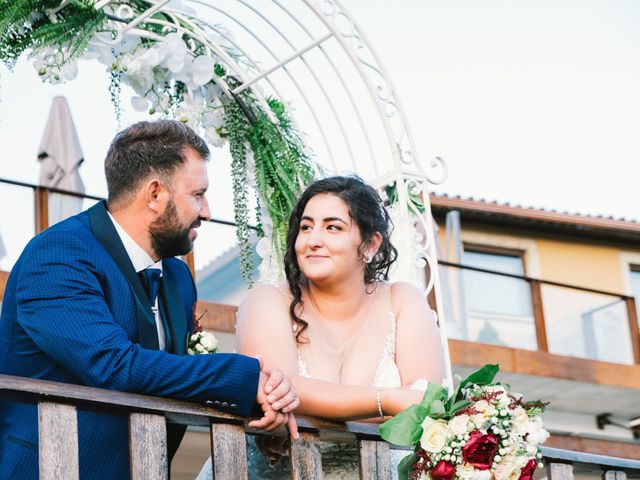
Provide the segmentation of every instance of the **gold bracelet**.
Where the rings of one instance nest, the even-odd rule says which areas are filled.
[[[378,411],[380,418],[384,418],[384,415],[382,407],[382,401],[381,397],[382,391],[382,387],[378,387],[376,391],[376,398]]]

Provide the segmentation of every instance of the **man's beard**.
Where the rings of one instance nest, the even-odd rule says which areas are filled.
[[[161,258],[167,258],[187,254],[193,249],[193,242],[189,235],[191,228],[199,226],[200,222],[199,220],[185,228],[181,224],[174,201],[171,199],[167,205],[164,213],[159,217],[149,226],[149,230],[151,238],[151,245],[156,254]]]

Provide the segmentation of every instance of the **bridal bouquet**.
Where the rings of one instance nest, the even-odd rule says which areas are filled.
[[[521,394],[511,392],[507,386],[492,382],[499,369],[498,365],[486,365],[462,381],[450,397],[442,385],[429,384],[420,405],[414,405],[380,426],[381,437],[393,444],[414,447],[414,452],[403,459],[398,467],[399,478],[411,480],[431,479],[436,480],[531,480],[536,467],[542,467],[540,446],[547,438],[549,434],[543,427],[539,416],[547,405],[541,401],[524,402]]]

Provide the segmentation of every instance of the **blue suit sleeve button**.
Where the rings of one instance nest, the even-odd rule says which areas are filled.
[[[221,406],[225,408],[228,408],[229,407],[229,403],[225,401],[223,402],[222,402]]]
[[[221,404],[221,402],[217,400],[212,403],[216,406],[220,406]]]
[[[234,409],[237,408],[237,404],[233,403],[231,403],[230,406],[230,408]]]

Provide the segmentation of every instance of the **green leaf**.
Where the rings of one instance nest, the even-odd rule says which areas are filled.
[[[421,406],[425,407],[429,410],[433,402],[440,400],[441,401],[445,401],[447,398],[447,392],[445,388],[441,385],[434,383],[429,383],[422,400],[420,404]]]
[[[383,439],[395,445],[408,446],[412,446],[419,441],[423,431],[421,424],[427,415],[427,409],[419,405],[413,405],[391,419],[381,424],[379,427],[380,434]]]
[[[412,469],[413,465],[418,459],[417,455],[414,452],[402,458],[398,465],[398,480],[407,480],[408,476]]]
[[[462,389],[467,385],[471,384],[480,385],[488,385],[492,383],[496,374],[498,373],[499,369],[499,364],[487,364],[475,372],[470,375],[460,383]]]
[[[466,407],[470,405],[472,403],[468,400],[461,400],[459,401],[454,403],[448,410],[448,412],[451,417],[455,416],[456,413]]]
[[[442,400],[435,400],[431,405],[428,415],[432,417],[441,416],[445,414],[445,408],[444,404]]]
[[[481,368],[474,372],[466,378],[462,380],[449,400],[447,406],[449,411],[452,409],[453,405],[456,401],[461,400],[460,395],[461,390],[468,385],[472,384],[479,385],[488,385],[492,383],[495,376],[499,370],[499,364],[486,364]]]

